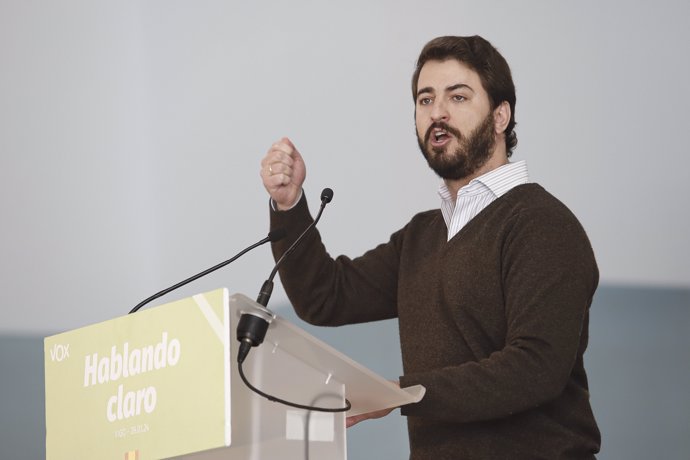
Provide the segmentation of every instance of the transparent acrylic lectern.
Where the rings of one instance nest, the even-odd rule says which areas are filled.
[[[251,383],[266,393],[297,403],[326,407],[344,407],[346,397],[353,405],[348,413],[327,413],[295,409],[268,400],[254,393],[245,386],[238,375],[236,358],[239,342],[231,339],[231,443],[229,447],[196,453],[177,458],[210,460],[221,459],[264,460],[347,459],[345,417],[416,402],[423,398],[424,388],[420,386],[401,389],[299,328],[278,316],[273,316],[263,344],[252,349],[243,366],[244,372]],[[234,294],[229,300],[232,333],[242,313],[263,311],[263,307],[241,294]]]

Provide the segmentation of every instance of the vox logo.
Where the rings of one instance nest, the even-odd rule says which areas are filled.
[[[60,362],[69,357],[69,344],[65,345],[59,344],[54,344],[50,350],[50,356],[52,361],[56,361]]]

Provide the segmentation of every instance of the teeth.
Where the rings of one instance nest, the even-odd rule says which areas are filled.
[[[434,135],[437,141],[447,133],[444,131],[436,131],[434,134]]]

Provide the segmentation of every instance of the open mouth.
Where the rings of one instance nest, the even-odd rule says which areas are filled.
[[[434,128],[431,133],[430,138],[431,145],[435,147],[439,147],[444,145],[450,142],[451,136],[449,132],[444,129],[440,128]]]

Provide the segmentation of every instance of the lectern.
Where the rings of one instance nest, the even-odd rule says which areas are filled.
[[[46,452],[47,460],[100,459],[149,460],[162,458],[267,460],[318,459],[347,459],[345,416],[417,402],[423,397],[424,388],[419,386],[401,389],[279,316],[273,316],[263,345],[252,350],[243,367],[246,376],[254,386],[269,394],[300,404],[323,407],[344,407],[346,397],[352,406],[348,413],[328,413],[295,409],[266,399],[249,390],[239,378],[236,361],[238,343],[233,336],[240,314],[260,311],[262,307],[242,294],[229,295],[227,289],[219,289],[119,318],[45,338]]]

